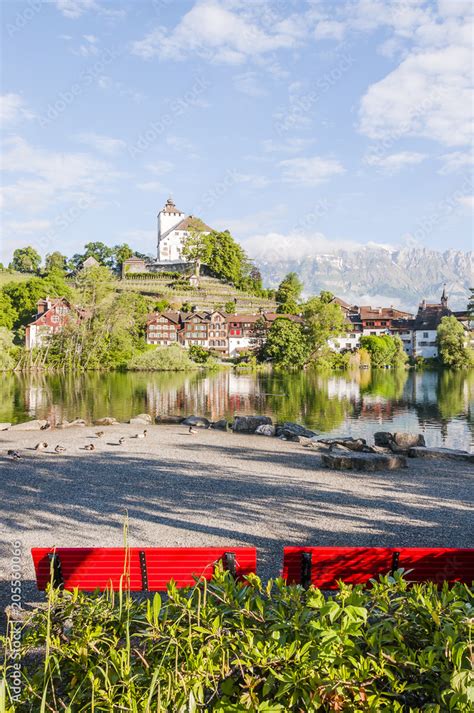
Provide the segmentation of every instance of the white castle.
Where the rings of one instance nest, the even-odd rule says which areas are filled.
[[[181,263],[185,262],[182,256],[182,249],[184,240],[190,235],[190,231],[194,229],[206,234],[211,232],[211,228],[198,218],[191,215],[187,215],[178,209],[170,196],[163,209],[158,213],[157,240],[157,263]]]

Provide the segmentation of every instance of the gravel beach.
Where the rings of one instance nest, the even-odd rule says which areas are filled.
[[[442,546],[473,547],[472,502],[473,465],[466,462],[410,460],[407,470],[368,473],[330,471],[322,465],[320,456],[298,444],[271,438],[200,429],[191,435],[185,426],[151,426],[145,439],[131,437],[142,429],[127,424],[102,428],[106,435],[97,439],[94,427],[47,431],[6,431],[0,433],[1,513],[0,609],[8,605],[13,542],[21,542],[25,603],[42,599],[35,586],[30,551],[31,546],[122,546],[125,514],[129,517],[129,545],[134,546],[194,546],[253,545],[258,548],[258,573],[264,578],[279,575],[283,545]],[[20,461],[11,461],[5,454],[12,447],[23,454]],[[33,447],[40,441],[48,442],[48,450],[37,453]],[[65,446],[65,453],[53,453],[57,443]],[[83,450],[87,443],[94,443],[96,451]]]

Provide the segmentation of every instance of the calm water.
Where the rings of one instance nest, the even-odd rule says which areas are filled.
[[[237,374],[226,371],[208,374],[198,373],[115,373],[66,376],[46,376],[2,375],[0,383],[0,421],[19,422],[28,418],[46,418],[52,422],[79,417],[90,421],[108,414],[124,421],[141,412],[147,412],[154,416],[160,414],[196,414],[215,419],[253,413],[270,415],[275,419],[296,421],[325,434],[370,436],[376,430],[406,430],[424,433],[428,445],[442,445],[474,449],[474,370],[468,373],[444,371],[436,372],[364,372],[323,375],[313,373],[283,374]]]

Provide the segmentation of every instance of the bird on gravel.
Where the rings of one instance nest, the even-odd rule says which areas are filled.
[[[95,449],[95,445],[91,443],[84,446],[84,450],[90,451],[94,451]]]
[[[98,438],[102,438],[104,436],[105,432],[103,431],[99,431],[95,433],[96,437]]]
[[[118,441],[118,444],[121,445],[125,442],[125,437],[120,437]]]
[[[54,448],[55,453],[61,453],[66,451],[66,447],[60,444],[58,444],[57,446],[56,444],[55,450]]]
[[[7,455],[13,460],[20,460],[22,456],[20,454],[18,451],[11,449],[10,448],[7,452]]]
[[[44,442],[40,442],[33,448],[37,451],[42,451],[47,449],[48,445],[48,443]]]
[[[147,435],[147,430],[146,428],[143,432],[144,433],[135,434],[137,435],[131,437],[136,438],[141,439],[146,437]]]
[[[189,428],[189,434],[196,434],[196,432],[191,425]]]
[[[47,430],[51,428],[51,424],[48,422],[44,424],[40,427],[40,430]]]

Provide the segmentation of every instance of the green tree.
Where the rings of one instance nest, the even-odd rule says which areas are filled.
[[[54,270],[58,271],[61,273],[65,273],[67,266],[67,257],[57,250],[52,253],[47,253],[45,260],[45,272],[49,273]]]
[[[295,272],[290,272],[285,277],[280,284],[276,292],[277,312],[285,314],[297,314],[300,310],[299,303],[301,296],[303,285]]]
[[[13,343],[13,334],[4,326],[0,326],[0,371],[8,371],[14,368],[15,364],[13,356],[15,349]]]
[[[99,241],[86,243],[84,247],[85,249],[84,259],[89,257],[93,257],[102,265],[112,269],[114,266],[114,262],[115,256],[114,249]]]
[[[34,273],[38,272],[41,262],[41,257],[37,251],[31,246],[28,246],[24,248],[19,248],[14,251],[11,267],[16,270],[23,273]]]
[[[3,327],[11,331],[18,318],[18,312],[14,309],[11,298],[2,289],[0,292],[0,327]]]
[[[439,357],[443,365],[454,368],[466,368],[474,365],[474,355],[471,349],[466,345],[467,337],[464,327],[454,316],[444,316],[437,329],[437,340]]]
[[[122,266],[123,262],[133,256],[133,251],[129,245],[124,243],[125,244],[114,246],[113,251],[114,267],[116,271],[120,271]]]
[[[389,335],[371,335],[369,336],[362,336],[360,340],[360,347],[367,350],[370,355],[372,367],[377,368],[392,366],[397,352],[397,345],[393,337]]]
[[[236,306],[235,302],[236,301],[230,300],[226,302],[224,306],[224,310],[226,314],[234,314],[236,311]]]
[[[288,319],[280,318],[274,321],[268,333],[268,337],[264,349],[264,356],[272,361],[276,366],[288,368],[295,367],[301,367],[306,361],[308,353],[307,344],[300,325]]]
[[[240,245],[236,242],[228,231],[214,232],[208,236],[209,252],[206,263],[215,276],[239,288],[244,288],[246,281],[250,281],[251,266],[245,252]]]
[[[177,345],[172,345],[167,347],[156,347],[134,357],[129,363],[128,368],[132,370],[143,371],[184,371],[200,368],[197,364],[191,360],[188,351]]]
[[[189,227],[188,236],[184,239],[182,247],[182,256],[188,261],[194,264],[195,272],[196,276],[200,276],[201,265],[208,262],[210,250],[209,236],[200,228],[197,218]]]
[[[347,326],[344,315],[339,305],[333,302],[326,302],[322,296],[310,299],[303,307],[303,313],[304,331],[307,337],[309,349],[309,359],[314,362],[322,361],[327,358],[329,348],[328,345],[328,340],[343,336],[347,331]]]
[[[156,302],[154,307],[154,311],[160,313],[169,310],[171,306],[168,300],[164,298]]]
[[[80,299],[81,306],[93,310],[110,294],[113,288],[113,279],[110,270],[104,266],[101,265],[82,271],[77,274],[75,283]]]
[[[38,277],[33,277],[23,282],[14,282],[8,283],[4,286],[3,291],[10,299],[12,305],[17,314],[17,316],[13,325],[15,330],[31,321],[32,317],[37,311],[37,304],[38,300],[43,299],[47,296],[72,298],[72,292],[61,275],[54,271],[42,278]]]

